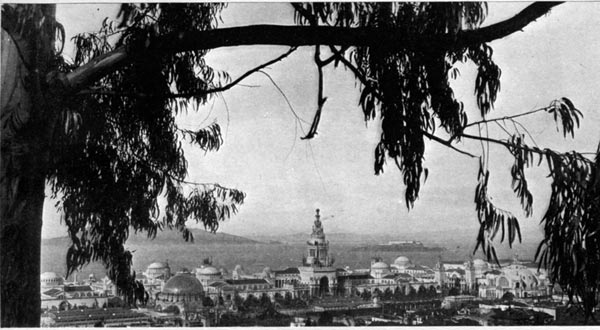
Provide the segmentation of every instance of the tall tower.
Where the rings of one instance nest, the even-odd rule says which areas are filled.
[[[440,287],[444,287],[445,281],[446,281],[445,274],[445,268],[442,260],[441,255],[440,255],[436,264],[434,268],[435,274],[434,273],[434,278],[436,282]]]
[[[473,263],[472,257],[471,256],[467,262],[465,262],[465,275],[466,289],[470,291],[471,290],[473,290],[476,286],[476,282],[475,269]]]
[[[304,266],[316,266],[327,267],[331,266],[333,262],[329,257],[328,251],[329,243],[326,239],[320,219],[319,209],[316,209],[315,219],[310,238],[307,242],[308,246],[307,251],[307,256],[304,262]]]
[[[329,243],[326,239],[320,218],[319,209],[317,209],[310,239],[307,242],[307,255],[303,259],[303,267],[298,267],[300,274],[300,283],[306,287],[306,293],[310,296],[318,296],[331,295],[335,294],[337,285],[337,274],[336,270],[332,265],[334,261],[329,255]]]

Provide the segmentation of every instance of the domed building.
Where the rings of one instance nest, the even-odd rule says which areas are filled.
[[[204,290],[201,283],[192,273],[180,272],[168,280],[162,289],[160,293],[157,294],[156,299],[156,309],[160,311],[165,309],[173,305],[177,305],[180,311],[182,310],[183,306],[179,306],[185,303],[193,302],[201,304],[204,297]]]
[[[478,277],[483,277],[485,272],[489,270],[490,268],[488,263],[481,259],[475,259],[473,262],[473,267],[475,272],[475,276]]]
[[[216,281],[220,279],[222,279],[222,275],[221,271],[217,269],[217,268],[210,265],[204,265],[199,268],[195,269],[196,278],[200,281],[203,286],[208,286],[211,282]]]
[[[64,279],[60,276],[53,272],[45,272],[40,275],[40,283],[42,288],[51,288],[61,286],[64,284]]]
[[[171,276],[171,271],[168,262],[154,262],[147,267],[146,272],[144,272],[144,275],[150,280],[160,279],[164,280],[168,280]]]
[[[237,280],[242,279],[246,277],[245,271],[241,265],[236,265],[232,273],[232,279]]]
[[[267,267],[264,268],[260,276],[262,278],[267,280],[272,278],[273,276],[274,278],[274,274],[271,268],[267,266]]]
[[[541,296],[548,294],[548,287],[546,279],[539,276],[523,265],[517,264],[513,264],[505,267],[500,271],[496,270],[489,271],[485,273],[486,284],[479,286],[479,296],[489,298],[501,298],[505,293],[510,292],[517,298],[523,298]]]
[[[155,305],[155,309],[160,312],[171,313],[180,318],[183,326],[208,326],[208,319],[205,314],[205,310],[203,306],[203,301],[205,294],[204,288],[199,280],[191,272],[178,272],[166,282],[160,293],[156,294]]]
[[[381,279],[382,278],[390,273],[390,269],[389,265],[382,261],[378,259],[376,259],[372,261],[370,269],[370,274],[373,278],[377,279]]]
[[[406,269],[412,266],[414,266],[413,265],[410,259],[404,256],[399,256],[399,257],[395,259],[394,263],[390,266],[394,269],[391,270],[394,272],[402,273],[406,272]]]

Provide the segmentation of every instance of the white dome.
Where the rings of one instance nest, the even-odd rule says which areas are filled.
[[[404,256],[399,256],[401,257],[396,258],[394,262],[394,266],[395,265],[403,267],[407,267],[411,265],[411,263],[410,259]]]
[[[161,262],[155,262],[151,264],[146,268],[149,269],[162,269],[169,268],[168,264]]]
[[[371,266],[371,269],[387,269],[390,267],[385,263],[380,261],[375,263]]]
[[[221,273],[218,269],[212,266],[205,266],[207,267],[197,268],[196,270],[196,274],[201,275],[220,275]]]
[[[190,274],[184,273],[179,273],[167,281],[164,287],[161,292],[164,294],[184,295],[202,295],[204,290],[200,281]]]
[[[484,260],[480,259],[475,259],[473,262],[474,267],[479,268],[487,268],[488,265]]]
[[[45,272],[40,275],[40,279],[43,280],[50,280],[60,278],[56,273],[52,272]]]
[[[47,287],[48,286],[56,286],[61,285],[65,282],[64,281],[62,277],[53,272],[45,272],[40,275],[40,281],[42,285],[43,286]]]

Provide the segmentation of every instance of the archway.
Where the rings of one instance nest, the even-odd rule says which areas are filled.
[[[329,281],[328,277],[322,277],[319,281],[319,294],[321,295],[328,294],[329,292]]]
[[[59,304],[58,308],[60,311],[67,310],[70,308],[70,305],[67,300],[63,301]]]

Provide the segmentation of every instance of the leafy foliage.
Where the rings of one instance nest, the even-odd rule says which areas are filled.
[[[164,228],[179,230],[186,241],[194,239],[186,225],[190,221],[201,223],[208,230],[216,231],[220,222],[237,212],[245,197],[244,193],[215,184],[196,184],[185,181],[187,174],[187,164],[181,144],[181,139],[188,139],[204,151],[217,151],[223,142],[219,125],[215,123],[195,132],[178,128],[175,119],[177,113],[207,101],[211,94],[205,92],[186,99],[172,98],[171,94],[204,91],[220,84],[228,76],[216,73],[204,61],[205,51],[192,51],[164,57],[151,52],[100,80],[92,89],[111,93],[80,94],[68,100],[60,110],[62,123],[57,130],[49,179],[54,196],[61,198],[57,206],[62,210],[72,243],[67,252],[68,273],[91,261],[101,261],[108,269],[109,276],[130,301],[134,301],[135,276],[131,271],[132,254],[123,247],[131,231],[144,232],[151,238]],[[157,34],[185,30],[203,30],[215,28],[223,4],[146,4],[123,5],[119,22],[104,21],[100,32],[81,34],[73,38],[77,49],[73,62],[64,61],[61,65],[66,72],[85,63],[121,44],[134,49]]]
[[[532,215],[533,200],[524,171],[532,165],[547,163],[552,181],[552,192],[548,209],[542,220],[546,234],[536,255],[541,265],[549,268],[552,280],[564,287],[571,297],[576,295],[582,298],[585,311],[588,317],[596,304],[597,289],[600,282],[598,264],[598,201],[599,197],[598,174],[590,160],[576,152],[564,153],[528,146],[525,142],[526,137],[533,138],[527,129],[514,118],[538,111],[497,119],[486,119],[493,107],[500,88],[501,69],[492,61],[493,49],[487,44],[471,45],[457,49],[432,49],[391,51],[387,44],[373,47],[358,47],[350,50],[341,61],[351,69],[363,86],[359,101],[366,120],[374,120],[380,114],[382,131],[380,141],[375,150],[375,174],[382,173],[387,159],[392,159],[402,172],[406,189],[405,196],[407,207],[412,207],[419,194],[422,174],[427,173],[423,166],[424,137],[432,138],[436,128],[441,126],[450,136],[449,140],[435,140],[450,147],[453,141],[469,138],[488,142],[487,148],[482,144],[483,149],[475,194],[475,203],[480,225],[475,251],[481,248],[488,258],[498,261],[493,242],[499,232],[501,243],[506,237],[510,246],[521,237],[519,222],[513,214],[494,205],[487,189],[490,175],[487,164],[490,143],[500,144],[507,148],[515,160],[511,169],[512,187],[527,217]],[[487,9],[485,5],[477,3],[319,3],[295,5],[297,22],[304,24],[318,24],[346,27],[384,27],[421,35],[454,34],[480,26],[485,18]],[[459,73],[455,63],[470,61],[477,67],[474,92],[482,120],[469,124],[462,102],[455,98],[449,80],[457,77]],[[559,132],[573,136],[583,114],[565,97],[554,101],[543,110],[552,115]],[[510,137],[506,141],[492,138],[465,134],[464,130],[475,125],[480,128],[492,122],[498,124]],[[503,124],[507,119],[514,124],[516,133],[510,133]],[[517,124],[526,132],[527,136],[518,129]]]
[[[478,67],[475,92],[482,113],[486,114],[492,107],[499,89],[500,69],[493,63],[491,47],[481,44],[459,49],[433,49],[417,51],[405,50],[391,52],[385,44],[378,47],[360,47],[352,49],[349,56],[356,65],[356,71],[365,85],[359,100],[366,120],[374,120],[378,111],[381,117],[382,132],[380,141],[375,150],[375,174],[383,173],[386,158],[390,158],[402,172],[406,188],[405,197],[407,207],[412,207],[419,194],[422,176],[424,172],[423,159],[425,148],[424,138],[427,133],[433,133],[438,125],[442,127],[450,134],[458,137],[467,123],[467,118],[462,102],[456,100],[449,82],[451,76],[456,74],[455,63],[470,60]],[[471,29],[480,26],[486,16],[487,6],[481,3],[317,3],[303,5],[301,10],[297,10],[297,20],[304,24],[318,20],[322,24],[346,27],[358,26],[395,28],[408,34],[423,35],[434,35],[442,33],[456,34],[465,29]]]
[[[533,200],[525,175],[525,169],[533,165],[547,164],[551,181],[551,193],[548,208],[541,221],[544,229],[544,237],[535,254],[540,266],[548,269],[551,281],[559,285],[569,296],[572,302],[582,308],[587,318],[592,317],[593,308],[598,302],[597,298],[600,279],[600,257],[598,253],[600,242],[597,237],[600,229],[599,209],[600,201],[600,145],[597,152],[595,163],[581,154],[574,151],[564,153],[525,144],[525,134],[515,134],[505,141],[494,141],[505,146],[514,158],[514,162],[511,168],[512,187],[527,216],[531,216]],[[506,230],[508,230],[508,241],[511,246],[516,236],[521,239],[519,224],[515,216],[494,206],[487,195],[487,182],[489,175],[482,157],[480,161],[479,183],[476,189],[475,200],[480,223],[480,230],[477,240],[476,250],[480,247],[489,259],[497,259],[492,241],[500,229],[502,233],[500,241],[504,240]],[[574,131],[579,125],[581,113],[568,98],[562,98],[552,102],[547,108],[541,109],[553,115],[558,127],[562,127],[564,137],[574,136]],[[575,297],[579,297],[582,302],[580,306]]]
[[[575,128],[579,126],[580,118],[582,114],[573,104],[569,99],[564,97],[560,99],[553,101],[549,107],[547,108],[547,112],[553,114],[554,120],[557,124],[557,131],[559,131],[558,122],[562,123],[563,133],[565,137],[570,133],[573,138]]]
[[[586,319],[591,316],[594,308],[598,302],[598,291],[600,280],[600,241],[598,237],[600,229],[600,145],[595,163],[574,152],[561,154],[547,150],[545,157],[552,177],[550,204],[542,220],[545,235],[536,253],[541,265],[547,266],[550,272],[551,280],[559,284],[572,300],[576,296],[582,299]]]
[[[223,142],[220,126],[216,123],[212,123],[212,124],[204,128],[200,129],[196,131],[188,130],[181,130],[184,138],[189,138],[191,143],[197,144],[201,148],[206,151],[218,151]]]
[[[481,247],[488,259],[498,260],[494,247],[492,242],[500,229],[501,235],[500,241],[503,242],[505,238],[505,227],[508,227],[508,241],[511,247],[517,236],[521,242],[521,237],[520,228],[517,218],[510,212],[498,208],[492,203],[487,191],[489,176],[489,171],[484,169],[484,164],[483,159],[480,159],[480,167],[478,177],[479,182],[476,188],[475,197],[475,201],[478,218],[480,224],[480,228],[477,239],[477,243],[474,252],[475,252]]]

